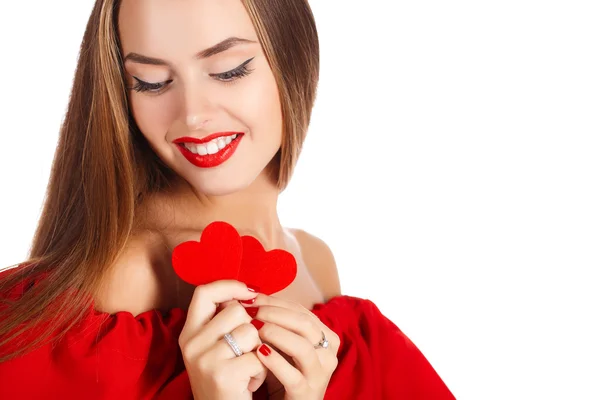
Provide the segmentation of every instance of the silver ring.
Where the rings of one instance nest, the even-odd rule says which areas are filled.
[[[224,336],[225,341],[227,342],[237,357],[239,357],[243,355],[243,353],[236,342],[233,337],[230,333],[226,333]]]
[[[316,345],[314,347],[315,349],[322,348],[328,348],[329,346],[329,341],[327,340],[323,331],[321,331],[322,333],[322,338],[320,342]]]

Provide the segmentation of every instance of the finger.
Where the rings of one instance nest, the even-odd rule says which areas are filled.
[[[318,318],[314,318],[302,312],[276,306],[270,306],[260,306],[256,315],[254,318],[264,322],[268,322],[277,325],[301,336],[310,343],[316,345],[321,340],[322,336],[321,332],[328,329]]]
[[[256,392],[265,381],[266,381],[268,370],[261,362],[261,366],[265,369],[259,375],[253,376],[251,378],[248,385],[248,390],[252,392]],[[255,353],[250,353],[252,354],[256,357]]]
[[[256,353],[261,362],[266,366],[281,383],[285,387],[287,394],[293,394],[302,393],[308,384],[306,379],[299,370],[295,368],[276,351],[271,347],[266,344],[262,344],[259,348]]]
[[[255,392],[263,384],[266,379],[268,370],[264,364],[260,361],[255,353],[252,351],[240,357],[234,357],[234,359],[227,362],[225,369],[228,373],[233,374],[229,377],[236,380],[239,379],[245,379],[249,376],[251,377],[248,386],[248,391]]]
[[[318,317],[299,303],[294,302],[286,300],[270,295],[261,294],[259,293],[254,302],[250,306],[256,307],[269,305],[270,306],[275,306],[285,308],[299,312],[304,313],[318,319]]]
[[[239,326],[230,333],[240,350],[244,353],[250,353],[262,343],[256,328],[252,324],[248,323]],[[213,353],[209,356],[215,359],[232,359],[237,357],[234,351],[224,338],[222,338],[216,343],[211,351]]]
[[[327,326],[314,314],[308,315],[302,312],[298,312],[285,308],[270,306],[262,306],[256,308],[257,312],[254,318],[264,322],[275,324],[299,335],[303,337],[314,347],[321,341],[324,334],[329,344],[327,349],[317,348],[317,354],[323,368],[328,371],[332,371],[337,367],[338,361],[337,356],[341,343],[339,336]]]
[[[255,297],[256,293],[248,290],[247,286],[243,283],[235,280],[221,280],[196,287],[189,306],[185,325],[183,330],[181,336],[188,337],[194,334],[214,316],[217,306],[221,303],[232,300],[247,300]]]
[[[263,320],[277,324],[305,337],[315,345],[320,342],[324,333],[329,343],[328,350],[332,351],[335,356],[338,353],[341,343],[339,336],[320,320],[312,311],[308,310],[300,304],[263,294],[259,294],[256,298],[253,306],[246,306],[246,310],[251,309],[255,312],[250,314],[256,319]],[[305,319],[299,324],[297,318],[286,318],[282,319],[267,317],[261,309],[267,309],[267,306],[273,306],[301,313],[304,316],[298,317]],[[319,328],[318,339],[315,340],[313,334],[309,334],[310,328],[307,330],[306,326],[310,325],[310,321],[314,321]],[[328,365],[332,363],[327,363],[323,365]]]
[[[219,303],[216,310],[216,314],[220,313],[220,312],[228,306],[232,305],[233,304],[238,304],[241,302],[237,300],[230,300],[222,303]]]
[[[302,373],[309,382],[313,382],[317,380],[323,375],[321,362],[315,348],[303,337],[297,334],[275,324],[269,323],[265,323],[258,331],[260,338],[265,342],[267,342],[292,358]]]
[[[234,303],[226,307],[204,326],[194,335],[188,339],[187,346],[192,349],[197,354],[202,354],[206,352],[227,333],[230,333],[243,324],[249,324],[251,318],[240,304]],[[247,350],[252,351],[253,347]],[[254,328],[254,333],[257,331]],[[259,335],[255,334],[256,338]]]

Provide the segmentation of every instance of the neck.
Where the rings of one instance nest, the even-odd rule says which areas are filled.
[[[241,235],[250,235],[255,237],[262,243],[266,250],[283,247],[284,241],[284,230],[278,217],[277,208],[279,189],[270,180],[266,174],[261,174],[252,184],[243,190],[228,195],[218,196],[208,196],[197,192],[186,182],[179,187],[178,192],[182,197],[176,201],[177,206],[173,208],[174,220],[178,229],[198,231],[202,230],[205,226],[214,221],[224,221],[234,226]]]

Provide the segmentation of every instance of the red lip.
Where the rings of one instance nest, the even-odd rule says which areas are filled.
[[[179,138],[174,141],[173,142],[186,159],[192,164],[201,168],[210,168],[218,166],[228,160],[233,154],[242,138],[243,134],[238,132],[221,132],[219,133],[213,134],[201,139],[186,137]],[[182,143],[189,143],[200,144],[208,142],[213,139],[219,137],[232,135],[237,133],[238,136],[222,149],[217,152],[218,153],[202,155],[196,154],[188,150]]]
[[[203,138],[185,137],[181,137],[174,140],[173,143],[179,144],[180,143],[190,143],[201,144],[206,143],[216,138],[224,136],[230,136],[235,134],[242,135],[242,132],[235,132],[217,132],[209,135]]]

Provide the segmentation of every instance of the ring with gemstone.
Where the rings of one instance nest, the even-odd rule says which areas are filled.
[[[328,348],[329,346],[329,341],[327,340],[323,331],[321,331],[322,333],[322,338],[320,342],[316,345],[314,347],[315,349],[322,348]]]

